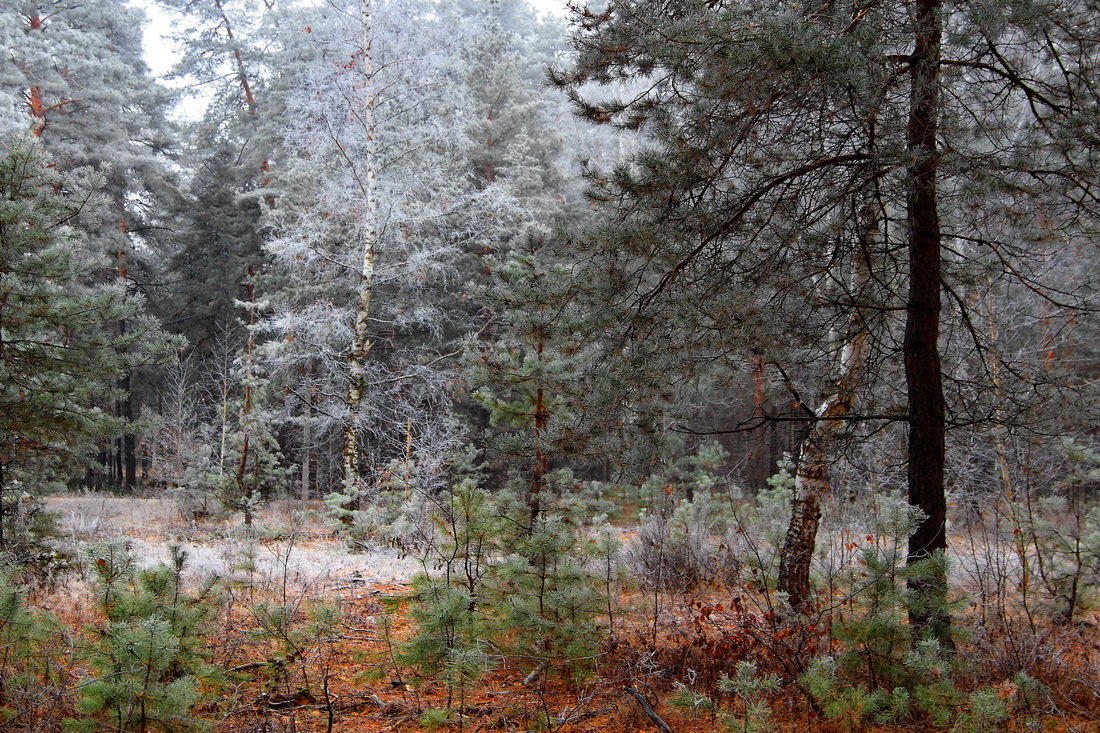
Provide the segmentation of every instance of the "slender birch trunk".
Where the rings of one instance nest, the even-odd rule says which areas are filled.
[[[357,61],[363,78],[358,95],[359,105],[358,116],[365,129],[367,139],[362,174],[357,177],[363,200],[360,225],[361,247],[362,252],[358,286],[358,302],[356,311],[353,340],[348,355],[348,372],[347,415],[343,429],[342,453],[344,473],[344,491],[348,496],[357,497],[362,485],[358,423],[358,415],[366,387],[366,366],[372,346],[369,330],[369,325],[376,264],[377,233],[376,170],[377,145],[376,141],[374,71],[372,52],[373,26],[370,0],[361,0],[361,19],[363,26],[363,44]]]
[[[834,391],[816,411],[816,420],[803,444],[796,473],[791,518],[780,555],[778,589],[788,594],[790,606],[797,611],[805,610],[810,593],[810,570],[824,501],[832,489],[827,474],[829,462],[835,457],[837,445],[842,439],[854,407],[864,375],[870,334],[861,312],[857,306],[850,315],[848,331],[842,349]],[[851,291],[858,294],[869,279],[869,268],[865,253],[859,253],[854,260]],[[869,224],[864,239],[865,243],[874,236],[878,226]]]

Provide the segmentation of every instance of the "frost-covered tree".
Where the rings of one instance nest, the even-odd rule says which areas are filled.
[[[537,41],[518,30],[515,19],[510,19],[504,8],[530,8],[524,2],[492,2],[466,14],[472,32],[463,42],[461,50],[468,70],[464,82],[471,100],[469,137],[471,141],[470,157],[477,174],[487,182],[494,182],[501,166],[509,164],[521,146],[528,159],[523,163],[530,170],[537,170],[544,179],[542,188],[553,189],[558,154],[562,141],[548,123],[549,96],[541,86],[541,78],[531,79],[530,71],[539,69]],[[534,28],[543,32],[534,38],[545,38],[551,26],[536,23],[533,18],[528,18]],[[550,62],[548,58],[542,62],[544,66]]]
[[[455,256],[494,229],[509,214],[510,200],[476,181],[466,157],[469,103],[456,50],[469,27],[432,3],[358,3],[317,18],[285,41],[299,61],[284,84],[299,91],[288,97],[284,145],[294,154],[287,158],[270,221],[276,235],[267,247],[275,264],[258,286],[271,312],[262,328],[273,337],[263,350],[288,393],[292,413],[308,408],[312,438],[339,447],[343,501],[348,504],[390,460],[411,450],[430,455],[432,443],[451,440],[439,419],[447,411],[456,379],[446,368],[449,353],[442,337],[452,331],[448,314],[438,307],[455,283],[451,265]]]
[[[153,266],[145,262],[163,213],[160,209],[173,194],[173,177],[168,169],[166,154],[174,142],[165,115],[172,96],[153,80],[143,59],[142,36],[144,17],[140,10],[106,0],[93,0],[76,4],[38,0],[17,0],[5,4],[0,42],[5,50],[6,62],[0,70],[0,87],[12,108],[2,119],[9,130],[31,131],[60,167],[70,169],[88,165],[102,168],[111,213],[88,244],[112,255],[138,285],[142,270]]]

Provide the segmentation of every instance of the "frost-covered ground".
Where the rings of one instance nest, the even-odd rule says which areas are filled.
[[[371,584],[406,581],[421,567],[414,558],[402,557],[397,550],[349,551],[348,545],[333,535],[323,515],[323,505],[318,502],[282,501],[260,510],[253,532],[245,529],[239,519],[186,521],[172,500],[92,496],[47,498],[47,509],[56,514],[62,538],[82,554],[85,548],[108,542],[125,542],[139,566],[148,566],[168,560],[170,546],[179,545],[189,555],[185,573],[193,580],[212,575],[269,582],[286,580],[291,587],[318,590],[349,583]]]

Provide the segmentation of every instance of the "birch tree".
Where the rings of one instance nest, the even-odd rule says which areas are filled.
[[[360,228],[361,265],[358,272],[357,295],[352,341],[347,358],[348,386],[346,404],[349,414],[342,431],[342,457],[345,494],[356,496],[361,490],[359,427],[357,421],[367,384],[366,365],[372,345],[370,330],[371,302],[374,290],[378,236],[378,216],[376,192],[378,157],[375,111],[376,107],[375,71],[373,51],[374,27],[370,0],[360,0],[363,37],[358,55],[359,70],[362,80],[352,102],[365,136],[361,161],[352,172],[361,197]]]
[[[439,17],[433,4],[360,3],[306,25],[292,44],[300,61],[294,84],[301,92],[288,100],[287,149],[295,152],[278,191],[280,206],[270,213],[275,237],[268,247],[276,266],[263,279],[270,293],[271,314],[263,328],[274,337],[264,352],[287,389],[288,406],[309,399],[316,417],[311,427],[315,439],[338,444],[341,504],[349,507],[391,459],[409,451],[431,453],[430,444],[452,440],[443,426],[456,378],[444,368],[457,352],[448,352],[442,337],[453,329],[438,306],[455,283],[452,260],[489,232],[510,204],[493,189],[476,185],[465,156],[468,146],[464,116],[468,109],[456,53],[465,28],[452,16]],[[311,374],[309,387],[293,374]]]

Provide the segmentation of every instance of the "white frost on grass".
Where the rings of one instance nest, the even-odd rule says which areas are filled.
[[[236,520],[191,523],[183,519],[171,500],[94,496],[47,498],[47,509],[57,514],[60,533],[78,554],[88,547],[108,542],[125,542],[139,567],[150,567],[168,560],[170,546],[180,546],[188,555],[184,578],[195,583],[212,575],[239,582],[267,586],[286,584],[287,590],[317,592],[351,582],[360,585],[408,581],[421,567],[415,558],[403,557],[394,549],[349,552],[347,544],[332,535],[318,503],[288,501],[276,503],[260,511],[254,531],[248,531]]]

